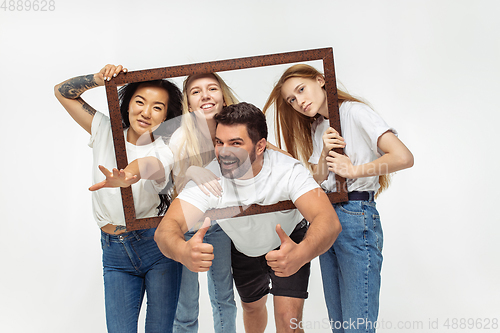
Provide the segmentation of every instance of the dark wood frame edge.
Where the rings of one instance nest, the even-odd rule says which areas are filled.
[[[308,50],[273,54],[200,63],[129,72],[120,75],[106,83],[106,89],[117,165],[118,169],[124,169],[128,164],[125,148],[125,143],[119,107],[118,92],[118,86],[133,82],[138,82],[196,74],[225,71],[268,66],[317,60],[323,60],[323,64],[328,102],[330,126],[334,127],[341,135],[337,90],[332,48],[324,48]],[[208,216],[213,220],[267,213],[296,208],[291,201],[283,201],[269,206],[252,205],[245,207],[231,207],[207,211],[204,216]],[[162,216],[138,219],[136,217],[131,188],[121,188],[122,199],[127,231],[154,228],[161,222]],[[347,201],[347,188],[345,179],[337,175],[336,179],[337,185],[337,192],[329,193],[328,197],[332,203]],[[342,149],[336,149],[337,153],[343,153]]]

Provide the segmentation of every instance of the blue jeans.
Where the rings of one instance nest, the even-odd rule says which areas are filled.
[[[350,201],[346,203],[333,204],[342,226],[342,230],[332,247],[320,257],[320,262],[325,299],[327,306],[332,332],[375,332],[376,323],[379,307],[379,295],[381,279],[380,275],[382,262],[383,233],[378,212],[374,201]]]
[[[145,328],[145,332],[149,333],[156,332],[172,332],[173,323],[179,294],[182,270],[182,265],[164,256],[158,248],[153,238],[155,229],[133,231],[116,236],[101,232],[101,242],[103,253],[103,269],[107,328],[109,333],[136,333],[139,314],[145,291],[147,294],[147,308]]]
[[[214,325],[214,330],[216,333],[223,332],[236,332],[236,307],[233,290],[233,279],[231,271],[231,240],[217,223],[209,228],[204,238],[204,241],[213,245],[214,251],[214,258],[212,265],[207,273],[208,287],[209,296],[211,301]],[[191,271],[184,266],[178,306],[174,323],[174,332],[178,333],[191,332],[198,332],[199,296],[199,291],[198,274]],[[194,234],[194,232],[187,232],[184,239],[189,240]]]

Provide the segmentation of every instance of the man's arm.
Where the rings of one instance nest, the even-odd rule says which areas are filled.
[[[159,225],[155,233],[155,240],[159,248],[164,255],[172,259],[181,263],[193,272],[201,272],[208,271],[214,257],[212,244],[203,243],[203,238],[210,225],[210,219],[206,218],[203,225],[189,241],[185,241],[184,233],[188,231],[188,226],[192,226],[203,216],[203,212],[193,205],[180,199],[176,198],[172,203]]]
[[[266,256],[268,264],[275,272],[277,276],[286,277],[291,275],[298,271],[304,264],[310,261],[317,256],[325,252],[330,248],[342,229],[336,213],[325,193],[319,188],[306,192],[295,201],[295,205],[306,220],[310,221],[310,226],[304,239],[298,244],[292,241],[288,235],[287,236],[278,224],[277,231],[282,243],[279,250],[269,252]]]

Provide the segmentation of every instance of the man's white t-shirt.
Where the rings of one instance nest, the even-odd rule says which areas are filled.
[[[269,205],[286,200],[296,201],[299,197],[308,192],[319,187],[312,177],[310,173],[299,161],[279,152],[267,149],[264,153],[264,161],[262,169],[255,177],[245,180],[225,178],[221,174],[219,165],[216,159],[206,167],[221,179],[219,181],[224,191],[220,198],[205,195],[193,182],[188,183],[185,189],[179,194],[178,198],[195,206],[203,212],[211,209],[255,204],[264,205]],[[297,209],[285,211],[269,213],[219,220],[218,223],[232,240],[237,250],[248,256],[254,257],[263,255],[282,244],[276,232],[276,225],[280,224],[283,229],[289,236],[303,217]]]
[[[158,158],[165,169],[165,181],[160,183],[143,179],[140,180],[131,186],[134,200],[135,210],[137,218],[156,217],[158,212],[157,207],[160,202],[158,194],[168,182],[170,173],[174,160],[172,153],[168,146],[160,138],[149,144],[137,146],[130,143],[125,140],[127,159],[129,163],[136,159],[151,156]],[[91,127],[91,137],[88,145],[93,149],[93,184],[106,180],[104,174],[98,169],[98,165],[102,165],[111,171],[112,168],[116,168],[116,160],[111,128],[110,119],[98,111],[94,116]],[[97,223],[100,228],[108,224],[125,226],[125,222],[120,188],[104,188],[92,192],[92,203],[94,216]],[[127,128],[124,132],[124,137],[127,137]]]
[[[354,165],[360,165],[371,162],[384,154],[378,147],[377,144],[379,137],[387,131],[391,131],[397,135],[396,129],[388,126],[386,122],[366,104],[355,102],[343,102],[339,109],[340,122],[342,131],[342,135],[346,144],[344,151]],[[313,153],[309,159],[309,163],[314,164],[318,164],[323,146],[322,136],[329,126],[329,120],[320,116],[312,125]],[[347,179],[348,191],[377,191],[379,187],[378,176],[353,179]],[[321,185],[322,188],[328,191],[336,191],[335,173],[329,172],[328,178]]]

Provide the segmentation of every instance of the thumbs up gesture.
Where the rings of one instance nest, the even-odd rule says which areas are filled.
[[[267,263],[273,270],[277,276],[282,277],[287,277],[294,274],[301,268],[303,264],[296,250],[298,245],[285,233],[279,223],[276,227],[276,231],[281,241],[281,245],[279,249],[268,252],[266,256]]]
[[[194,272],[204,272],[208,271],[211,265],[214,258],[213,250],[213,246],[207,243],[203,243],[203,239],[207,231],[210,226],[210,220],[207,216],[201,228],[194,234],[190,240],[186,242],[186,246],[183,252],[184,252],[182,263],[190,270]]]

